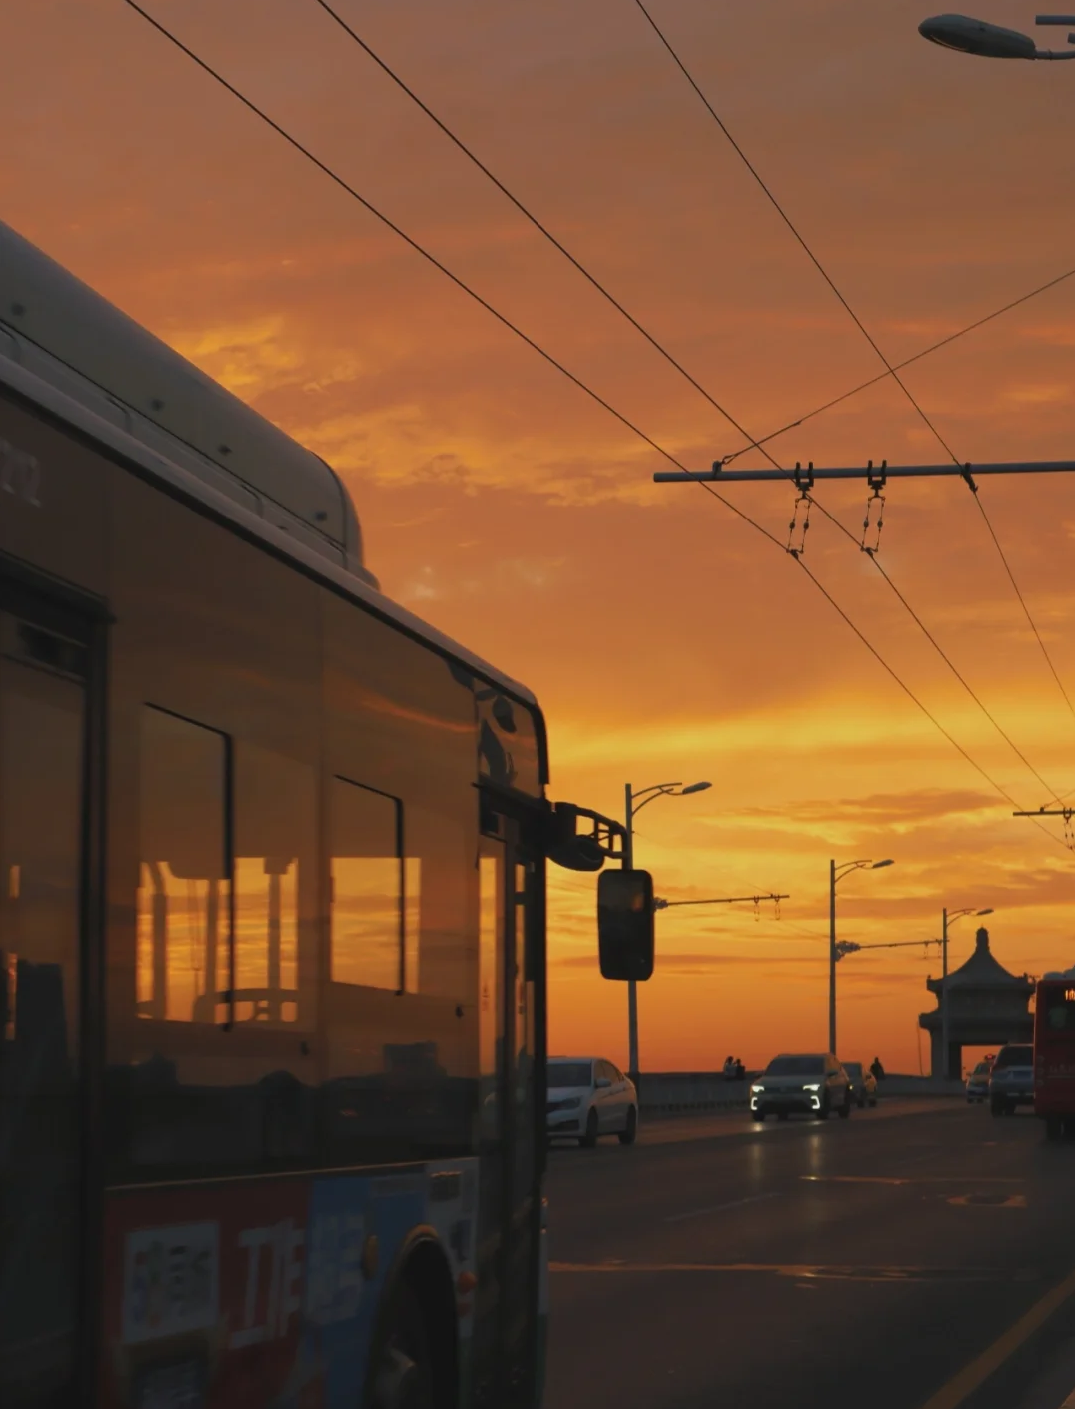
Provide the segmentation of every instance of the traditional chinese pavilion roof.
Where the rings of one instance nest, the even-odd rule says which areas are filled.
[[[1029,993],[1033,991],[1034,985],[1027,975],[1017,976],[1006,970],[990,952],[988,931],[982,927],[977,930],[975,951],[964,964],[949,973],[946,982],[949,989],[1007,989],[1014,992]],[[926,984],[930,991],[939,994],[946,983],[944,979],[929,979]]]

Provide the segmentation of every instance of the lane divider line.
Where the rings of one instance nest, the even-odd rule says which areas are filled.
[[[980,1355],[969,1363],[944,1386],[923,1403],[920,1409],[957,1409],[1047,1321],[1075,1292],[1075,1271],[1073,1271],[1043,1296]]]
[[[980,1268],[958,1269],[901,1266],[873,1267],[846,1265],[672,1262],[664,1263],[632,1263],[618,1258],[596,1263],[550,1262],[550,1273],[609,1274],[613,1273],[660,1274],[692,1272],[711,1273],[759,1273],[800,1280],[865,1282],[892,1285],[942,1281],[952,1283],[994,1281],[1026,1281],[1026,1275],[1015,1276],[999,1269]]]
[[[938,1175],[895,1177],[880,1176],[828,1175],[807,1174],[798,1176],[802,1182],[821,1182],[893,1185],[902,1185],[934,1183],[987,1184],[1008,1184],[1025,1182],[1025,1176],[998,1176]]]
[[[777,1191],[755,1195],[713,1206],[688,1211],[665,1217],[663,1221],[667,1223],[674,1223],[729,1210],[772,1199],[780,1195]]]

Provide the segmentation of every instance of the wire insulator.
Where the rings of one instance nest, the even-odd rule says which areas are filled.
[[[789,533],[786,551],[797,560],[804,551],[806,536],[809,526],[810,512],[813,501],[810,495],[805,492],[801,492],[795,502],[792,519],[789,525]],[[805,509],[800,522],[800,509],[805,503]]]
[[[859,548],[873,557],[879,550],[885,504],[885,496],[878,487],[874,486],[872,495],[867,500],[865,517],[863,521],[863,532]],[[872,528],[872,542],[867,541],[871,536]],[[873,514],[876,505],[876,518]]]

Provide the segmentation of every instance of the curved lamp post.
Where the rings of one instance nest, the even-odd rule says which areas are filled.
[[[892,858],[876,861],[866,859],[849,862],[838,866],[835,860],[830,860],[830,941],[829,964],[829,1051],[833,1056],[837,1056],[836,1037],[836,965],[841,955],[836,938],[836,919],[835,904],[837,883],[845,876],[856,870],[885,868],[893,864]]]
[[[1033,38],[1020,32],[959,14],[946,13],[923,20],[917,28],[923,37],[941,46],[977,56],[1002,59],[1043,60],[1060,60],[1075,59],[1075,48],[1064,51],[1042,50],[1037,48]],[[1034,22],[1040,26],[1075,26],[1075,15],[1039,15]],[[1075,44],[1075,34],[1068,34],[1069,43]]]
[[[657,797],[666,796],[686,796],[709,789],[712,783],[706,781],[700,781],[685,786],[679,782],[668,782],[635,791],[629,783],[625,785],[625,821],[626,833],[623,844],[623,869],[633,869],[633,821],[638,812]],[[638,1085],[638,1048],[637,989],[635,980],[628,980],[629,1077]]]
[[[993,913],[993,908],[976,909],[972,907],[966,907],[961,909],[950,911],[945,907],[942,911],[942,980],[941,1013],[942,1032],[941,1041],[941,1078],[948,1078],[950,1074],[949,1043],[949,1007],[947,979],[948,975],[948,933],[949,925],[968,915],[985,916]]]

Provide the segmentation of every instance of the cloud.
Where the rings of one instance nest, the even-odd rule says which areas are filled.
[[[904,695],[783,551],[794,496],[786,484],[727,486],[727,497],[777,539],[770,543],[696,486],[653,485],[662,458],[211,84],[125,8],[38,3],[10,9],[0,165],[7,220],[338,468],[357,502],[371,563],[391,593],[537,691],[547,714],[554,795],[621,815],[624,782],[708,776],[710,793],[640,814],[636,852],[669,897],[790,890],[783,923],[673,911],[661,915],[659,973],[644,992],[647,1061],[698,1065],[717,1030],[750,1061],[775,1041],[814,1041],[823,1024],[828,859],[893,854],[898,866],[840,890],[840,933],[866,944],[936,933],[942,904],[989,904],[996,953],[1013,969],[1071,959],[1071,856],[1010,810]],[[714,400],[753,435],[779,427],[871,376],[880,364],[636,17],[617,0],[549,0],[538,7],[466,0],[461,13],[432,0],[364,7],[365,34],[712,396],[708,401],[600,298],[395,89],[310,10],[277,0],[182,5],[182,32],[429,250],[659,445],[699,468],[745,443]],[[684,0],[668,9],[672,37],[889,358],[909,355],[1070,267],[1075,190],[1052,178],[1069,164],[1070,130],[1055,120],[1055,91],[1030,64],[1001,75],[944,57],[918,38],[912,0],[867,7],[840,0],[780,7],[780,44],[752,7]],[[1059,791],[1074,783],[1072,720],[966,487],[948,480],[889,483],[881,561],[997,718]],[[1056,459],[1070,452],[1074,279],[907,369],[908,384],[961,460]],[[1011,797],[1037,807],[1042,787],[996,736],[857,548],[864,482],[823,485],[817,497],[852,530],[850,544],[815,515],[806,562],[896,673]],[[982,481],[980,494],[1059,675],[1075,683],[1075,595],[1063,578],[1075,529],[1075,480],[1061,475]],[[771,448],[785,462],[935,461],[942,451],[888,380],[783,435]],[[624,1043],[623,990],[597,978],[592,885],[550,886],[552,1021],[565,1036]],[[840,969],[849,1040],[886,1043],[911,1067],[922,963],[913,950],[881,952]]]

